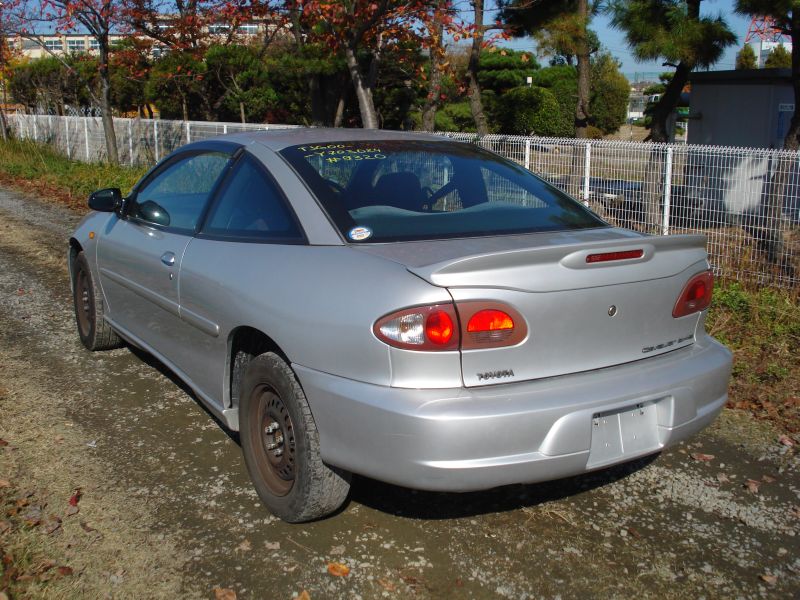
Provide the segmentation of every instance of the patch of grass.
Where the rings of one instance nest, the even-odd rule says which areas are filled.
[[[718,283],[706,323],[708,331],[729,347],[734,352],[734,364],[730,395],[732,407],[750,411],[758,417],[771,419],[790,432],[800,431],[800,335],[800,295],[797,290],[749,287],[737,282],[722,281]]]
[[[9,184],[35,195],[46,194],[73,208],[86,210],[86,200],[89,194],[98,189],[110,187],[119,187],[125,195],[146,171],[146,167],[133,168],[102,163],[84,163],[70,160],[54,151],[49,146],[28,141],[12,140],[8,142],[0,142],[0,182]]]

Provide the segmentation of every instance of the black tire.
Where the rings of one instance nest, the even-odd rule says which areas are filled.
[[[239,418],[241,444],[246,465],[259,497],[273,514],[286,522],[297,523],[322,518],[337,510],[345,502],[350,486],[350,474],[328,466],[321,460],[318,432],[304,393],[290,367],[275,353],[264,353],[251,360],[246,368],[241,387]]]
[[[72,272],[72,288],[77,328],[81,341],[86,348],[92,351],[113,349],[122,346],[123,342],[104,319],[104,305],[101,292],[94,283],[90,267],[83,252],[79,252],[74,260]]]

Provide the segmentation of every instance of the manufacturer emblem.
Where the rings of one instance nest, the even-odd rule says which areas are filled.
[[[609,317],[614,317],[617,313],[617,308],[615,305],[611,305],[608,309],[607,313]]]
[[[513,377],[515,373],[510,369],[505,369],[503,370],[493,371],[482,373],[477,373],[478,380],[482,381],[490,379]]]

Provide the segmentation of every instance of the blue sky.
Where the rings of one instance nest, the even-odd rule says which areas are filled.
[[[598,34],[600,40],[622,64],[622,71],[632,80],[636,73],[645,73],[649,74],[672,70],[668,67],[662,67],[660,62],[637,62],[632,55],[621,32],[611,27],[607,16],[601,14],[593,19],[592,27]],[[705,15],[715,15],[722,14],[731,29],[739,39],[737,45],[729,48],[718,63],[711,70],[725,70],[734,68],[736,54],[743,44],[750,19],[734,13],[732,0],[704,0],[701,5],[701,13]],[[535,44],[531,38],[518,39],[507,43],[514,48],[535,51]],[[496,11],[493,0],[487,0],[487,7],[491,5],[485,17],[485,22],[490,22],[495,19]]]

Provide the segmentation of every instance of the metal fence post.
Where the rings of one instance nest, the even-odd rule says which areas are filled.
[[[153,120],[154,133],[154,137],[155,157],[156,162],[159,162],[160,158],[158,138],[158,133],[157,120]]]
[[[71,149],[69,135],[69,117],[65,115],[64,119],[65,129],[65,138],[67,158],[71,160]]]
[[[33,115],[33,123],[34,141],[38,143],[38,134],[37,123],[38,117],[35,115]]]
[[[673,148],[669,146],[667,150],[664,189],[663,217],[662,228],[662,235],[669,235],[670,215],[671,189],[671,184],[673,160]]]
[[[227,123],[225,124],[223,124],[223,134],[227,134]]]
[[[191,141],[190,126],[190,122],[186,121],[185,125],[186,129],[186,140],[187,144],[192,142]]]
[[[587,141],[585,148],[584,182],[582,196],[584,205],[589,206],[590,175],[591,146]]]
[[[525,143],[524,154],[524,165],[525,169],[530,170],[530,162],[531,144],[530,139],[526,139]]]
[[[84,117],[84,122],[83,120],[84,125],[85,145],[86,161],[89,162],[90,160],[90,150],[88,130],[88,117]]]
[[[127,127],[128,131],[128,140],[129,152],[130,166],[134,166],[133,142],[132,125],[132,119],[128,119]]]

